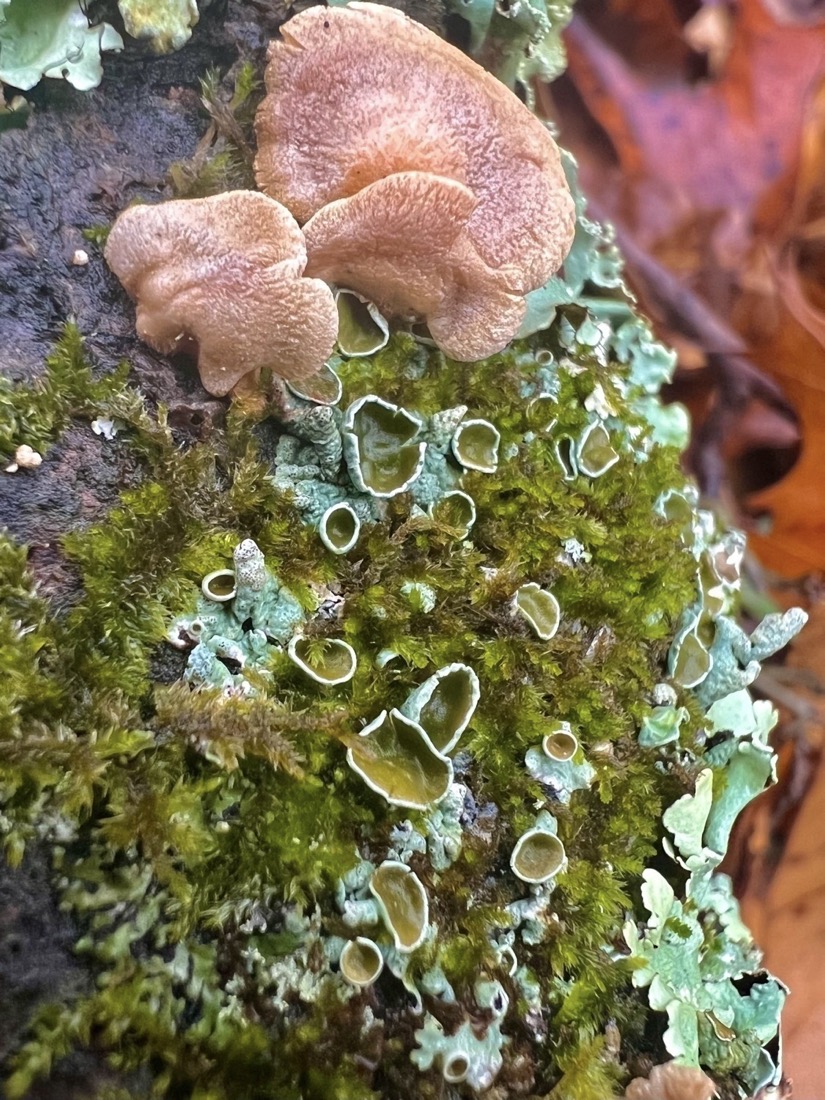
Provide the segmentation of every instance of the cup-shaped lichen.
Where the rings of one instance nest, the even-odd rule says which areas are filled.
[[[555,596],[535,582],[528,582],[519,588],[514,597],[515,608],[528,622],[536,635],[542,640],[546,641],[555,637],[560,621],[560,606]]]
[[[559,723],[556,727],[544,736],[542,743],[543,750],[546,755],[556,761],[563,762],[572,759],[578,749],[578,740],[572,732],[568,723]]]
[[[339,376],[326,362],[317,372],[303,379],[285,380],[286,387],[291,393],[305,401],[315,404],[333,406],[341,399],[343,388]]]
[[[358,357],[371,355],[387,345],[389,338],[389,328],[387,322],[375,305],[354,291],[340,289],[335,293],[335,298],[338,315],[338,332],[337,341],[340,352],[347,357]]]
[[[442,1072],[445,1081],[449,1084],[458,1084],[466,1080],[470,1067],[470,1059],[468,1053],[462,1050],[452,1052],[443,1059]]]
[[[436,521],[454,529],[459,532],[459,538],[466,538],[474,524],[476,520],[476,507],[472,497],[460,490],[451,490],[429,507],[430,515]]]
[[[619,454],[612,445],[609,434],[606,429],[600,422],[595,421],[584,432],[580,438],[576,451],[577,466],[581,473],[594,478],[602,475],[619,460]]]
[[[328,508],[323,514],[319,523],[319,534],[324,545],[332,552],[339,555],[349,552],[355,545],[359,537],[361,524],[357,514],[347,502],[340,502]]]
[[[364,988],[374,983],[380,975],[383,969],[384,963],[383,955],[378,947],[372,940],[365,937],[357,937],[353,940],[347,942],[341,954],[339,962],[341,972],[348,982],[358,988]]]
[[[392,497],[406,490],[420,474],[423,467],[426,443],[417,439],[422,426],[421,419],[407,411],[376,396],[369,395],[354,402],[347,410],[344,421],[344,452],[351,479],[358,489],[375,497],[386,498]]]
[[[707,647],[699,638],[697,632],[698,622],[693,618],[676,636],[669,652],[668,669],[673,679],[684,688],[693,688],[699,685],[708,675],[712,667],[713,659]]]
[[[517,877],[530,884],[540,884],[546,882],[560,872],[564,867],[566,859],[564,846],[557,836],[540,828],[536,828],[528,831],[519,838],[511,856],[511,868]]]
[[[235,573],[231,570],[221,569],[211,572],[203,578],[201,586],[203,594],[208,600],[217,603],[230,602],[236,596],[236,586]]]
[[[453,779],[453,769],[450,760],[435,750],[426,733],[419,724],[394,709],[382,713],[361,731],[360,735],[348,750],[347,758],[351,767],[361,775],[369,786],[392,804],[417,809],[425,809],[445,796]]]
[[[497,469],[500,438],[500,433],[494,425],[484,419],[470,419],[462,422],[458,427],[452,440],[452,450],[456,459],[464,468],[492,474]]]
[[[429,903],[425,889],[415,873],[406,864],[393,860],[386,860],[376,869],[370,880],[369,889],[377,901],[383,918],[394,939],[396,949],[403,954],[410,953],[420,946],[426,936],[429,918]]]
[[[353,647],[341,639],[313,639],[296,635],[289,641],[288,654],[294,663],[313,679],[322,684],[330,686],[338,685],[351,680],[355,672],[357,661]]]
[[[402,713],[422,727],[436,750],[441,753],[448,753],[454,748],[471,719],[479,700],[480,692],[478,676],[469,666],[459,663],[454,663],[439,670],[412,693],[401,708]]]

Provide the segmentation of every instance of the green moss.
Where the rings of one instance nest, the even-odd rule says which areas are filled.
[[[30,385],[16,385],[7,378],[0,375],[0,456],[11,457],[18,446],[25,444],[41,452],[60,434],[73,415],[83,415],[124,397],[128,368],[125,364],[109,376],[96,381],[84,356],[82,338],[76,325],[70,321],[65,327],[62,337],[46,361],[46,369],[42,378]]]
[[[631,988],[632,965],[614,957],[625,915],[636,907],[639,876],[662,840],[661,809],[692,788],[695,769],[668,769],[636,740],[681,613],[696,595],[696,560],[653,506],[663,490],[683,485],[674,449],[652,444],[648,423],[628,409],[629,370],[578,347],[575,373],[558,370],[558,419],[550,434],[534,436],[523,390],[540,380],[547,351],[563,358],[560,325],[480,364],[450,364],[401,335],[376,357],[344,364],[345,404],[371,391],[422,415],[462,403],[500,429],[502,458],[495,473],[465,475],[479,514],[469,541],[410,511],[409,496],[391,499],[381,522],[367,523],[353,553],[333,556],[272,476],[257,426],[236,411],[208,443],[177,447],[162,409],[153,417],[120,373],[96,383],[75,328],[68,329],[40,385],[8,394],[17,419],[8,439],[43,445],[74,415],[108,415],[123,423],[140,475],[102,522],[65,535],[62,549],[78,570],[83,596],[61,615],[33,592],[22,549],[0,541],[0,661],[0,764],[7,852],[15,862],[31,837],[51,840],[60,821],[60,845],[55,847],[64,905],[76,918],[96,981],[94,992],[63,1007],[43,1008],[15,1064],[7,1094],[18,1097],[65,1052],[94,1043],[120,1069],[152,1066],[154,1095],[276,1100],[294,1096],[367,1100],[412,1079],[423,1097],[440,1089],[437,1068],[419,1078],[408,1060],[418,1020],[397,977],[382,977],[380,1025],[363,1014],[371,992],[355,994],[336,976],[333,938],[352,934],[341,913],[339,880],[364,857],[376,865],[393,851],[395,828],[409,815],[424,836],[427,817],[391,807],[346,765],[346,749],[366,722],[403,701],[433,671],[460,660],[479,673],[482,699],[454,755],[458,775],[474,797],[458,856],[440,876],[422,854],[409,857],[429,895],[436,933],[403,971],[407,983],[426,982],[438,967],[458,999],[441,1007],[454,1031],[474,1012],[473,985],[481,972],[501,978],[510,998],[502,1079],[535,1078],[534,1096],[605,1100],[620,1071],[604,1054],[601,1035],[614,1018],[640,1037],[641,994]],[[154,672],[173,618],[193,612],[202,575],[231,563],[232,546],[247,536],[259,543],[271,570],[310,611],[309,638],[344,637],[359,657],[354,679],[333,689],[310,680],[277,645],[246,678],[246,695],[157,683]],[[511,907],[528,893],[508,870],[515,839],[534,824],[537,806],[551,806],[570,862],[551,895],[554,921],[538,940],[517,932]],[[598,384],[622,413],[609,430],[621,459],[601,478],[565,480],[553,444],[590,423],[583,402]],[[569,721],[596,773],[594,785],[559,805],[523,765],[551,721]],[[552,1041],[537,1047],[524,1023],[528,993],[501,970],[496,937],[512,935],[541,1005],[552,1010]],[[512,610],[512,594],[529,580],[551,589],[562,607],[561,629],[542,642]],[[428,613],[400,592],[405,581],[425,582],[437,596]],[[702,711],[687,693],[686,745],[701,725]],[[342,594],[341,614],[313,615],[320,598]],[[576,564],[562,552],[572,538],[588,552]],[[399,655],[382,668],[375,658],[386,648]]]

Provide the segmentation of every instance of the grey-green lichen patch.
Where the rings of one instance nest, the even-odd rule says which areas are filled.
[[[479,981],[474,989],[478,1009],[487,1010],[489,1020],[483,1028],[474,1028],[469,1020],[465,1020],[453,1034],[446,1034],[443,1025],[428,1012],[425,1017],[423,1028],[414,1033],[419,1049],[412,1052],[412,1059],[419,1069],[426,1070],[436,1065],[448,1084],[466,1083],[474,1092],[485,1092],[492,1085],[503,1063],[502,1049],[509,1039],[502,1033],[502,1022],[509,1006],[509,998],[499,982]]]
[[[578,746],[577,739],[570,733],[569,724],[565,723],[545,735],[541,746],[533,746],[526,752],[525,763],[528,771],[533,777],[551,788],[556,798],[568,804],[574,791],[588,789],[596,777],[596,770],[584,757]]]
[[[209,587],[217,577],[232,578],[231,587],[225,587],[218,600],[213,593],[199,597],[195,614],[174,621],[168,639],[179,648],[190,648],[184,677],[193,684],[245,692],[256,690],[247,673],[252,670],[262,677],[271,675],[266,667],[272,645],[283,645],[291,641],[296,630],[306,617],[306,611],[294,594],[267,570],[263,555],[253,540],[247,539],[234,548],[234,571],[225,570],[210,572],[202,583]],[[348,646],[351,664],[354,656]]]
[[[728,881],[718,875],[712,893],[707,890],[692,897],[689,883],[686,902],[678,901],[671,886],[659,872],[649,869],[643,875],[642,897],[650,916],[641,937],[633,923],[626,925],[625,936],[635,958],[645,964],[633,972],[634,985],[649,988],[650,1006],[667,1014],[668,1026],[663,1041],[670,1054],[690,1064],[724,1064],[737,1070],[749,1089],[757,1089],[764,1066],[763,1047],[776,1036],[785,990],[777,981],[758,969],[759,956],[747,932],[742,927]],[[752,979],[743,987],[741,980],[747,973]]]

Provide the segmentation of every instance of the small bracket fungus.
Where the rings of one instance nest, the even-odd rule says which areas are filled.
[[[129,207],[118,217],[108,237],[105,252],[107,262],[136,303],[138,336],[163,354],[196,350],[200,377],[206,391],[222,397],[248,376],[253,381],[263,367],[284,378],[300,378],[318,371],[332,351],[337,333],[337,314],[331,290],[321,280],[301,277],[307,260],[303,234],[287,209],[258,192],[235,191],[204,198]]]
[[[448,753],[454,748],[475,712],[480,696],[479,680],[473,669],[461,663],[454,663],[439,670],[410,694],[401,708],[401,713],[422,727],[434,748],[440,753]]]
[[[492,474],[497,469],[500,438],[500,434],[494,425],[483,419],[470,419],[462,422],[458,427],[452,440],[452,451],[456,459],[464,468]]]
[[[322,543],[332,552],[337,555],[345,554],[354,548],[358,540],[361,524],[358,516],[352,507],[346,502],[341,502],[330,507],[323,513],[319,525],[319,532]]]
[[[216,603],[230,602],[236,595],[235,572],[227,569],[221,569],[212,572],[203,578],[201,588],[204,596],[209,600]]]
[[[566,862],[565,848],[554,832],[544,827],[542,821],[519,838],[511,855],[510,864],[514,874],[523,881],[532,884],[541,884],[547,882],[565,868]]]
[[[338,315],[338,333],[337,342],[339,350],[344,356],[351,357],[369,356],[385,347],[389,340],[389,327],[385,319],[374,304],[357,293],[344,289],[338,289],[335,294],[335,298]]]
[[[290,20],[270,48],[266,80],[268,93],[258,112],[256,175],[260,186],[305,222],[311,274],[365,294],[384,315],[426,321],[434,340],[445,353],[459,360],[481,359],[501,350],[519,329],[526,307],[523,295],[547,282],[571,248],[576,214],[555,143],[544,125],[491,75],[443,39],[389,7],[355,2],[344,7],[308,9]],[[317,96],[306,96],[305,88],[323,89],[324,111],[319,113]]]
[[[389,498],[405,491],[419,475],[423,467],[426,445],[425,441],[416,441],[422,426],[421,420],[407,411],[376,396],[368,395],[356,401],[347,409],[343,423],[344,454],[353,483],[362,491],[379,498]]]
[[[347,759],[349,764],[366,782],[372,789],[388,800],[391,804],[416,809],[426,809],[446,795],[454,778],[451,760],[435,750],[426,733],[418,723],[404,716],[398,709],[386,710],[362,730],[355,743],[348,748]]]
[[[426,935],[429,919],[429,904],[425,889],[415,873],[403,863],[393,860],[385,860],[374,872],[369,883],[369,889],[377,901],[386,926],[393,936],[396,949],[403,954],[410,953],[420,946]]]
[[[365,937],[359,937],[347,942],[341,954],[339,962],[342,975],[349,983],[358,988],[364,988],[373,984],[378,978],[383,970],[384,962],[383,956],[377,945],[371,940]]]
[[[592,478],[600,477],[618,461],[620,456],[611,443],[609,434],[604,426],[596,420],[583,432],[578,442],[576,450],[576,459],[578,470],[582,473]]]
[[[559,603],[553,594],[535,582],[528,582],[520,587],[515,594],[514,599],[515,608],[528,622],[536,635],[543,641],[551,640],[557,632],[561,616]]]
[[[356,669],[357,661],[355,652],[348,642],[338,639],[309,639],[296,634],[289,642],[288,653],[292,661],[316,682],[329,686],[340,685],[352,679]]]
[[[711,1100],[719,1094],[714,1083],[699,1067],[681,1064],[671,1061],[654,1067],[647,1078],[636,1078],[627,1085],[624,1095],[624,1100]]]

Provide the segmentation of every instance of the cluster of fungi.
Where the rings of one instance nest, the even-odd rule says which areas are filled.
[[[219,397],[256,381],[264,368],[285,379],[305,378],[319,370],[334,349],[339,321],[330,284],[364,294],[386,317],[424,325],[444,354],[458,361],[476,361],[502,350],[517,333],[526,309],[525,294],[543,285],[561,264],[573,240],[575,212],[556,146],[545,126],[497,79],[430,31],[395,10],[364,2],[341,8],[312,8],[291,19],[270,47],[264,99],[257,115],[256,179],[263,192],[233,191],[206,198],[130,207],[119,216],[108,239],[106,259],[136,303],[139,337],[162,353],[195,350],[204,388]]]

